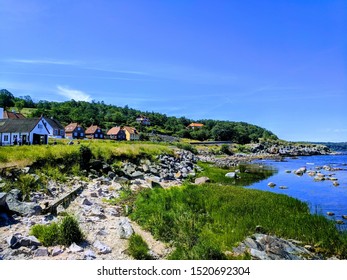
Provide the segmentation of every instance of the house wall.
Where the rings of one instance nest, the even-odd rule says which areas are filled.
[[[49,133],[46,128],[42,121],[41,119],[30,133],[30,138],[29,136],[30,143],[34,143],[34,134],[43,135],[47,138],[48,138]],[[46,144],[48,143],[43,143]],[[47,139],[46,140],[47,142]]]

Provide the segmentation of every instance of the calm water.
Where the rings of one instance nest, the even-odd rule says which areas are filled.
[[[251,188],[278,193],[289,195],[307,203],[312,213],[316,213],[324,215],[333,220],[342,220],[342,215],[347,215],[347,154],[342,155],[317,156],[301,157],[294,159],[288,158],[283,162],[279,162],[268,160],[260,162],[264,165],[274,167],[278,172],[269,178],[260,182],[250,185],[249,188]],[[340,168],[344,170],[336,171],[327,171],[323,169],[319,171],[325,175],[334,174],[333,177],[337,178],[340,185],[336,187],[333,185],[333,181],[328,180],[322,181],[316,181],[306,173],[302,176],[297,176],[292,172],[302,167],[306,167],[308,172],[324,165],[328,165],[334,168]],[[273,182],[277,185],[271,189],[267,184]],[[345,224],[340,229],[347,229],[347,220],[344,220]],[[334,212],[335,216],[327,216],[326,212]],[[279,186],[285,186],[289,189],[280,189]],[[291,173],[286,173],[286,170],[291,170]]]

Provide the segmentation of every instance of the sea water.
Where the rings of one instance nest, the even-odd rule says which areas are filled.
[[[347,215],[347,154],[341,154],[337,155],[311,156],[304,156],[296,158],[285,158],[284,161],[264,160],[259,163],[274,168],[277,172],[272,176],[264,180],[248,186],[250,188],[273,192],[287,195],[298,199],[308,204],[311,213],[323,215],[330,219],[337,220],[342,220],[346,223],[339,227],[345,231],[347,228],[347,220],[343,219],[341,215]],[[307,172],[311,170],[319,171],[327,176],[337,178],[338,186],[334,186],[332,180],[315,181],[313,176],[309,176]],[[296,175],[293,171],[305,166],[308,171],[301,176]],[[335,171],[328,171],[319,168],[325,166],[329,166],[334,169],[340,169]],[[269,181],[277,185],[272,188],[268,186]],[[329,217],[328,212],[335,213]],[[279,188],[283,186],[286,188]]]

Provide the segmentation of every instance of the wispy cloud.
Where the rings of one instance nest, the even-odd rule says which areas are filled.
[[[30,64],[44,64],[61,65],[77,65],[80,63],[77,61],[62,60],[52,59],[8,59],[7,62],[17,63]]]
[[[70,99],[73,99],[77,101],[84,101],[88,102],[92,101],[91,96],[86,93],[82,91],[74,89],[71,89],[67,87],[61,86],[57,86],[57,93],[62,96],[66,97]]]

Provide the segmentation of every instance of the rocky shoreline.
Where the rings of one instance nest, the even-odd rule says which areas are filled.
[[[35,192],[31,194],[28,202],[24,201],[19,190],[14,189],[7,193],[0,193],[0,260],[32,259],[89,260],[96,259],[132,259],[127,250],[128,240],[133,233],[141,234],[151,249],[149,253],[153,259],[165,259],[172,249],[169,245],[154,239],[151,234],[143,230],[135,223],[126,217],[127,207],[107,203],[108,200],[117,199],[126,188],[136,192],[144,188],[169,187],[181,185],[184,180],[189,177],[193,178],[202,170],[195,164],[199,161],[212,162],[221,167],[233,167],[241,163],[250,162],[256,159],[265,158],[282,159],[282,153],[257,152],[250,154],[237,154],[229,157],[219,158],[213,155],[204,153],[197,155],[185,150],[176,150],[174,155],[159,155],[155,161],[143,159],[135,163],[127,160],[117,169],[101,161],[92,162],[87,182],[78,177],[69,178],[69,184],[61,183],[50,180],[47,187],[48,192]],[[248,253],[255,259],[323,259],[324,257],[316,254],[306,246],[300,247],[298,242],[293,242],[271,236],[262,236],[258,234],[248,238],[230,253],[234,255]],[[76,216],[83,232],[86,234],[84,243],[74,244],[68,247],[61,246],[45,247],[34,237],[29,235],[30,227],[36,224],[48,224],[59,219],[59,214],[68,212]],[[18,173],[30,174],[38,180],[37,175],[30,173],[30,167],[19,170],[15,169],[6,171],[6,176],[18,176]],[[195,180],[197,184],[210,181],[206,176]],[[53,216],[51,207],[56,204]],[[275,254],[276,250],[281,253]]]

